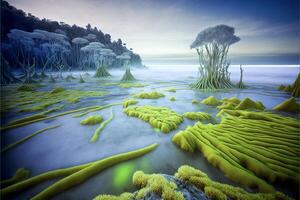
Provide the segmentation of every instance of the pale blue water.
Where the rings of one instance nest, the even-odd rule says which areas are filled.
[[[212,179],[227,183],[235,184],[223,176],[221,172],[210,165],[199,152],[193,153],[187,153],[178,148],[171,141],[172,136],[180,130],[184,129],[189,125],[193,125],[194,121],[186,120],[177,129],[168,134],[158,133],[154,131],[149,124],[136,118],[132,118],[123,114],[121,105],[113,107],[115,117],[100,134],[99,141],[93,144],[88,143],[97,126],[82,126],[79,122],[86,117],[74,118],[69,114],[52,120],[44,121],[7,131],[2,133],[1,141],[2,147],[18,140],[38,130],[51,125],[63,124],[62,126],[43,133],[18,146],[2,155],[1,172],[3,179],[11,176],[17,168],[23,167],[31,170],[33,176],[51,170],[67,167],[97,160],[111,155],[136,149],[156,142],[160,144],[156,150],[140,158],[113,166],[94,176],[84,183],[56,196],[55,199],[90,199],[101,193],[119,194],[125,191],[134,191],[131,181],[132,174],[137,170],[143,170],[149,173],[160,173],[173,174],[180,165],[188,164],[200,169],[209,175]],[[154,100],[139,100],[138,105],[146,105],[165,106],[181,114],[188,111],[203,111],[215,115],[217,111],[214,107],[202,105],[195,105],[190,102],[194,99],[200,100],[212,95],[218,98],[235,96],[239,98],[249,97],[263,102],[267,109],[269,109],[291,96],[275,88],[281,84],[291,84],[299,72],[299,67],[291,66],[244,67],[244,82],[248,87],[243,90],[235,89],[217,92],[202,92],[189,89],[189,84],[195,81],[197,74],[197,66],[151,66],[147,70],[135,69],[131,70],[135,77],[149,86],[141,88],[121,88],[117,86],[103,86],[101,81],[84,75],[86,83],[78,84],[78,79],[71,82],[62,81],[54,84],[45,83],[41,90],[49,90],[58,85],[67,88],[83,90],[107,91],[111,94],[101,97],[87,98],[74,105],[69,105],[59,112],[91,105],[102,105],[115,102],[119,102],[141,91],[149,91],[154,90],[164,93],[166,97]],[[37,193],[48,186],[50,182],[37,186],[18,195],[17,199],[26,199]],[[113,70],[109,72],[114,76],[109,81],[120,80],[124,70]],[[236,83],[239,79],[239,68],[230,68],[232,75],[232,81]],[[31,114],[10,113],[6,116],[6,120],[10,120]],[[110,108],[90,114],[101,114],[105,119],[109,117]],[[166,92],[169,87],[178,89],[176,93]],[[174,103],[169,100],[172,95],[177,99]],[[73,75],[78,77],[80,72],[73,72]],[[211,122],[218,121],[216,117]],[[125,170],[125,175],[119,172]],[[94,71],[89,73],[93,75]]]

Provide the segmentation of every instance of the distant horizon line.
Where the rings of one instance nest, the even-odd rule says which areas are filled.
[[[260,67],[258,66],[265,67],[285,67],[300,68],[300,64],[253,64],[249,65],[245,64],[246,65],[242,64],[242,67],[250,68],[253,67]],[[197,67],[200,65],[194,64],[146,64],[146,67],[164,67],[168,66],[173,67],[178,66],[193,67]],[[240,64],[232,64],[234,65],[230,65],[229,67],[240,67]]]

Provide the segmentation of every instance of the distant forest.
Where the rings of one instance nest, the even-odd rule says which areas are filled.
[[[127,49],[126,44],[120,38],[115,41],[111,41],[111,36],[104,33],[96,27],[92,27],[89,23],[85,28],[74,25],[71,26],[62,22],[52,21],[45,18],[41,19],[12,6],[7,2],[1,0],[1,59],[5,59],[5,61],[13,69],[21,68],[27,60],[32,64],[33,60],[28,60],[27,56],[35,57],[34,63],[38,69],[45,68],[45,64],[50,65],[57,65],[58,61],[64,65],[68,70],[73,69],[95,69],[99,63],[95,62],[91,62],[91,58],[95,58],[95,55],[87,54],[87,51],[82,51],[84,46],[93,47],[98,46],[107,51],[101,51],[102,58],[101,63],[111,68],[122,67],[122,55],[130,55],[130,65],[134,67],[143,67],[141,59],[139,55],[134,53],[132,49]],[[107,61],[103,60],[103,57],[109,60]],[[52,66],[50,70],[56,70]]]

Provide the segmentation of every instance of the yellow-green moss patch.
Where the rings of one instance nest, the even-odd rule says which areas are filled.
[[[176,101],[176,98],[174,97],[170,97],[170,99],[168,100],[172,101]]]
[[[191,120],[209,120],[211,118],[210,114],[203,112],[187,112],[183,114],[183,116]]]
[[[183,122],[183,117],[170,109],[165,107],[145,106],[133,106],[125,109],[124,110],[124,114],[125,112],[128,116],[137,117],[145,121],[150,123],[154,128],[159,128],[162,132],[167,133],[177,128],[179,124]]]
[[[176,89],[174,88],[168,88],[170,89],[166,89],[166,91],[175,93],[176,91]]]
[[[265,108],[265,107],[262,102],[258,101],[255,101],[249,98],[244,98],[246,99],[241,100],[235,97],[231,97],[233,98],[225,98],[221,100],[222,104],[216,107],[221,110],[223,109],[234,110],[264,110]]]
[[[140,93],[132,96],[135,98],[146,99],[157,99],[165,96],[165,95],[161,93],[154,91],[156,92],[150,92]]]
[[[95,125],[100,123],[104,120],[103,119],[100,115],[93,115],[91,116],[90,116],[84,119],[80,122],[80,124],[85,125]]]
[[[196,100],[192,100],[192,104],[199,104],[200,102]]]
[[[266,193],[251,193],[246,191],[239,187],[235,187],[230,185],[217,182],[210,179],[206,174],[201,171],[187,165],[184,165],[180,167],[175,175],[175,177],[194,185],[198,188],[205,191],[205,193],[209,198],[214,199],[220,200],[227,199],[226,196],[230,199],[237,200],[278,200],[278,199],[285,200],[293,200],[282,193],[278,192]],[[224,197],[225,194],[225,199]]]
[[[146,174],[145,175],[142,171],[138,171],[134,173],[133,178],[133,184],[147,191],[150,191],[155,193],[160,197],[165,200],[184,200],[184,197],[182,193],[178,191],[176,191],[177,187],[177,185],[173,182],[168,181],[168,180],[161,175],[155,174],[150,175]]]
[[[123,103],[123,107],[126,108],[131,105],[134,105],[138,103],[138,101],[133,99],[126,99],[128,100],[124,100]]]
[[[210,96],[200,102],[203,104],[208,105],[215,106],[220,104],[219,100],[217,100],[214,96]]]
[[[137,83],[133,83],[127,82],[129,83],[122,83],[118,85],[123,88],[138,87],[144,87],[148,85],[146,84]]]
[[[300,113],[300,107],[298,103],[297,103],[295,98],[294,97],[290,97],[292,98],[286,100],[279,104],[274,107],[273,110],[283,111],[285,112]]]
[[[264,112],[256,112],[236,110],[223,110],[217,115],[222,117],[221,123],[213,125],[209,124],[205,125],[199,122],[183,131],[178,132],[172,139],[173,142],[183,149],[192,152],[196,150],[201,151],[208,161],[214,166],[224,172],[227,177],[246,187],[257,189],[262,192],[273,192],[274,188],[268,183],[273,183],[277,181],[285,183],[299,184],[299,175],[300,149],[299,151],[300,139],[299,130],[300,124],[298,120]]]
[[[111,111],[109,118],[100,124],[100,126],[98,127],[90,140],[91,143],[92,141],[92,143],[97,141],[100,133],[105,127],[113,118],[114,116],[112,108]]]
[[[124,192],[126,193],[122,193],[120,196],[112,195],[104,195],[106,194],[97,196],[96,197],[92,199],[94,200],[131,200],[133,196],[133,195],[134,194],[130,193]]]

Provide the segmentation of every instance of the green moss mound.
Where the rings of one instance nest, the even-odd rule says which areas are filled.
[[[172,101],[176,101],[176,98],[174,97],[170,97],[170,99],[168,100]]]
[[[300,142],[300,135],[298,134],[300,125],[299,120],[264,112],[257,112],[234,110],[224,110],[217,115],[222,117],[221,123],[213,125],[209,124],[205,125],[199,122],[183,131],[178,132],[172,139],[173,142],[186,151],[192,151],[199,150],[212,165],[220,169],[229,178],[236,182],[253,189],[257,189],[262,192],[274,192],[274,187],[268,183],[282,182],[299,185],[299,172],[300,152],[299,148]]]
[[[95,125],[100,123],[104,120],[103,119],[101,116],[97,115],[94,115],[90,116],[84,119],[80,122],[80,124],[85,125]]]
[[[207,113],[203,112],[187,112],[183,114],[183,116],[191,120],[209,120],[211,117],[211,115]]]
[[[273,110],[275,110],[287,112],[295,113],[299,114],[300,112],[300,107],[298,103],[297,103],[295,98],[294,97],[290,97],[292,98],[286,100],[279,104],[274,107]]]
[[[224,109],[233,110],[264,110],[265,108],[265,107],[262,102],[258,101],[255,101],[249,98],[244,98],[246,99],[241,100],[235,97],[231,97],[233,98],[225,98],[219,101],[222,103],[222,104],[216,107],[220,110]]]
[[[242,100],[235,108],[237,110],[255,109],[259,110],[263,110],[265,109],[264,105],[260,102],[256,102],[250,99],[250,98],[246,98]]]
[[[127,108],[128,106],[137,104],[138,102],[138,101],[133,99],[129,99],[124,101],[123,100],[122,106],[123,104],[123,108]]]
[[[130,68],[127,68],[121,80],[122,81],[134,81],[135,79],[130,70]]]
[[[183,123],[183,117],[178,114],[174,111],[170,110],[170,109],[165,107],[145,106],[133,106],[125,109],[124,108],[124,113],[128,115],[128,116],[135,117],[142,119],[142,120],[150,123],[152,127],[160,129],[163,133],[167,133],[177,128],[179,124]]]
[[[175,93],[176,91],[176,89],[174,88],[169,88],[171,89],[166,89],[166,91]]]
[[[293,200],[282,193],[278,192],[266,193],[251,193],[246,191],[241,188],[232,186],[227,184],[220,183],[212,180],[203,172],[188,165],[184,165],[180,167],[175,175],[175,177],[192,184],[198,188],[205,191],[205,193],[209,198],[214,199],[221,200],[225,199],[242,200],[279,200],[279,199],[284,200]]]
[[[213,96],[209,96],[209,97],[201,101],[202,104],[214,106],[218,105],[221,103]]]
[[[285,92],[292,93],[290,94],[294,97],[300,97],[300,73],[299,73],[296,79],[292,85],[284,86],[285,85],[280,85],[278,88],[278,90],[287,91]]]
[[[40,200],[49,199],[58,194],[62,192],[86,181],[92,176],[97,174],[109,167],[118,163],[136,158],[144,155],[154,150],[159,144],[154,143],[154,144],[139,149],[124,153],[117,154],[106,158],[85,164],[79,165],[72,167],[61,169],[54,170],[46,172],[42,174],[29,178],[25,180],[1,189],[1,198],[7,199],[14,194],[18,194],[22,191],[38,184],[52,179],[61,178],[61,179],[57,181],[30,199],[35,200]]]
[[[118,85],[123,88],[138,87],[144,87],[148,85],[146,84],[137,83],[133,83],[127,82],[129,83],[122,83]]]
[[[100,66],[102,67],[97,67],[96,72],[94,76],[94,77],[98,78],[103,77],[110,77],[111,75],[105,68],[104,66]]]
[[[135,98],[146,99],[156,99],[166,96],[163,94],[155,91],[154,92],[150,92],[140,93],[132,96]]]
[[[30,171],[24,168],[19,168],[12,177],[6,180],[1,181],[1,187],[7,187],[7,186],[15,184],[28,178],[29,178],[30,174]]]
[[[196,100],[192,100],[192,104],[199,104],[200,102]]]

